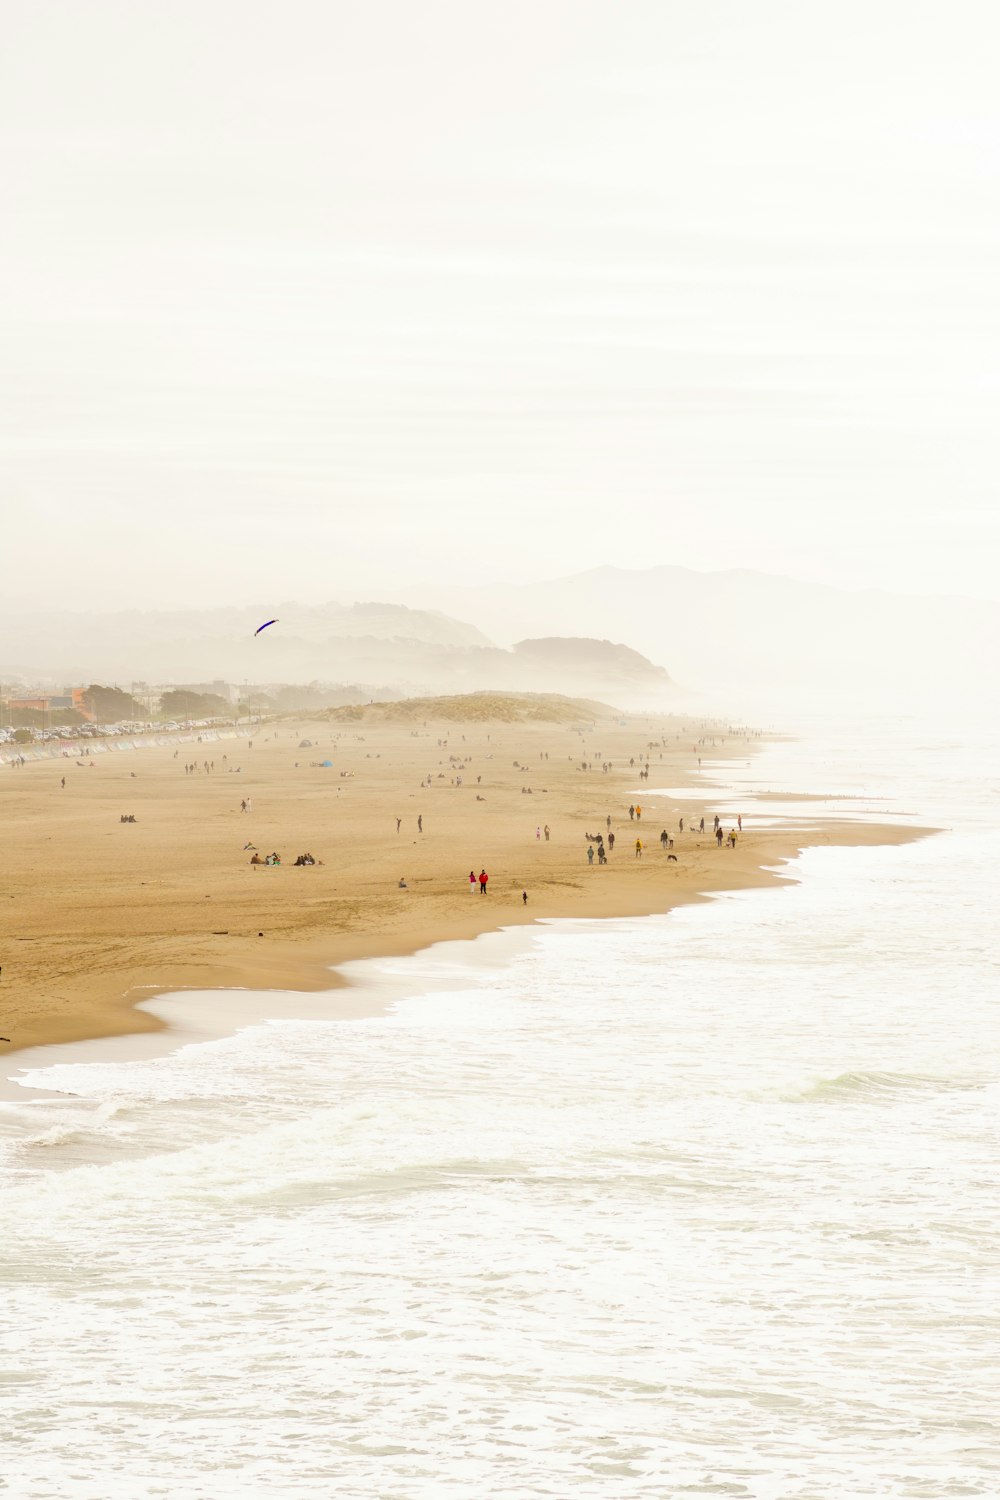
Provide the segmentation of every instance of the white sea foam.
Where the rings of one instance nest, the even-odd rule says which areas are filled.
[[[992,788],[983,777],[997,742],[941,753],[925,738],[867,736],[863,766],[848,748],[780,745],[731,778],[795,790],[850,791],[861,780],[890,807],[951,818],[952,830],[910,847],[809,850],[795,863],[800,885],[735,894],[658,919],[552,925],[488,965],[474,944],[373,966],[422,992],[371,1019],[278,1021],[145,1061],[36,1070],[32,1080],[64,1096],[13,1102],[4,1115],[5,1493],[75,1500],[157,1496],[464,1497],[746,1495],[758,1500],[1000,1494],[997,1138],[1000,1121]]]

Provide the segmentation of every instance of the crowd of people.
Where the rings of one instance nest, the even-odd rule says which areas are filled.
[[[615,847],[616,836],[612,826],[612,815],[607,813],[605,832],[585,833],[587,865],[607,865]],[[742,815],[738,816],[736,825],[726,834],[720,815],[714,817],[713,832],[718,848],[724,843],[734,849],[742,830]],[[448,757],[452,785],[459,788],[471,757],[465,752]],[[486,896],[490,878],[484,866],[477,875],[474,868],[469,871],[468,889]],[[674,835],[664,826],[658,837],[662,852],[669,861],[676,862]],[[280,855],[275,851],[261,858],[252,844],[245,846],[253,850],[250,864],[255,865],[281,865]],[[550,843],[553,834],[549,823],[535,825],[535,841]],[[183,767],[186,774],[211,773],[215,763],[208,761]],[[643,806],[632,802],[627,809],[629,820],[637,825],[643,821]],[[319,863],[310,852],[295,858],[295,866],[311,866]],[[634,858],[641,859],[646,846],[640,834],[633,843]],[[641,757],[637,774],[645,780],[649,774],[649,756]],[[696,825],[691,825],[690,832],[705,833],[705,819],[702,815]],[[240,802],[241,812],[252,812],[252,800],[248,797]],[[613,762],[601,761],[599,767],[607,775],[613,768]],[[403,817],[395,817],[396,835],[401,835],[404,822]],[[417,815],[415,821],[418,834],[423,834],[423,815]],[[433,786],[433,775],[429,774],[420,784],[424,788]],[[677,833],[685,834],[685,818],[679,816]],[[405,876],[398,879],[398,890],[409,889]],[[594,762],[578,762],[582,770],[593,770]],[[515,760],[514,768],[522,773],[528,770],[527,766]],[[532,787],[525,783],[521,788],[522,795],[532,795]],[[439,748],[447,749],[448,740],[438,740]],[[527,906],[527,891],[522,891],[522,903]],[[476,775],[476,785],[481,785],[482,776]],[[636,771],[634,756],[629,765]],[[442,772],[437,779],[445,779]],[[484,800],[477,794],[476,801]],[[121,821],[134,821],[133,817]]]

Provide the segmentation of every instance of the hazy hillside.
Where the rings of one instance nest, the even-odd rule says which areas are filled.
[[[332,604],[316,608],[286,603],[276,609],[277,622],[257,637],[254,632],[269,616],[263,608],[109,614],[45,614],[0,618],[0,680],[103,681],[117,684],[226,681],[256,684],[304,683],[359,684],[378,697],[491,689],[582,694],[627,703],[657,703],[672,686],[667,672],[628,647],[604,639],[524,640],[511,650],[493,645],[479,628],[435,611],[369,602],[346,606]]]
[[[276,606],[272,603],[240,608],[175,611],[131,611],[118,613],[46,612],[0,616],[0,669],[7,673],[26,670],[62,671],[71,676],[100,674],[115,678],[203,677],[278,678],[291,669],[293,677],[312,676],[312,667],[325,661],[330,644],[361,639],[457,648],[488,647],[490,642],[476,627],[433,611],[379,603],[329,604],[315,607],[286,602]],[[253,635],[260,623],[276,615],[280,624],[259,637]]]
[[[520,668],[525,668],[542,679],[566,681],[576,678],[588,683],[603,681],[627,697],[634,691],[645,699],[659,691],[667,692],[672,686],[669,674],[630,647],[610,641],[575,637],[549,637],[522,640],[512,647]]]
[[[918,598],[881,592],[852,592],[749,571],[707,573],[665,565],[637,571],[606,567],[570,577],[517,587],[432,591],[439,607],[475,612],[475,619],[501,641],[548,633],[602,635],[627,642],[654,660],[667,660],[676,687],[710,697],[714,708],[725,708],[726,702],[816,708],[830,703],[899,706],[953,701],[992,691],[982,653],[1000,633],[1000,606],[971,600]]]

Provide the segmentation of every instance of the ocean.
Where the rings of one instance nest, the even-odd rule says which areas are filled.
[[[704,763],[701,777],[746,828],[781,817],[808,832],[821,793],[835,815],[941,828],[917,843],[869,848],[807,848],[787,869],[790,882],[635,920],[559,922],[350,967],[384,1007],[360,1019],[281,1018],[145,1059],[61,1061],[7,1073],[46,1091],[0,1101],[2,1258],[0,1494],[37,1500],[266,1496],[380,1500],[743,1496],[763,1500],[1000,1495],[1000,945],[996,933],[1000,737],[995,726],[901,719],[831,724],[815,718],[744,763]],[[660,805],[673,819],[685,805],[672,787]]]

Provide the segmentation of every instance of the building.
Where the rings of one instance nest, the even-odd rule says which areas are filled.
[[[47,712],[50,707],[50,699],[46,696],[34,696],[30,697],[12,697],[7,700],[6,707],[12,711],[26,711]]]

